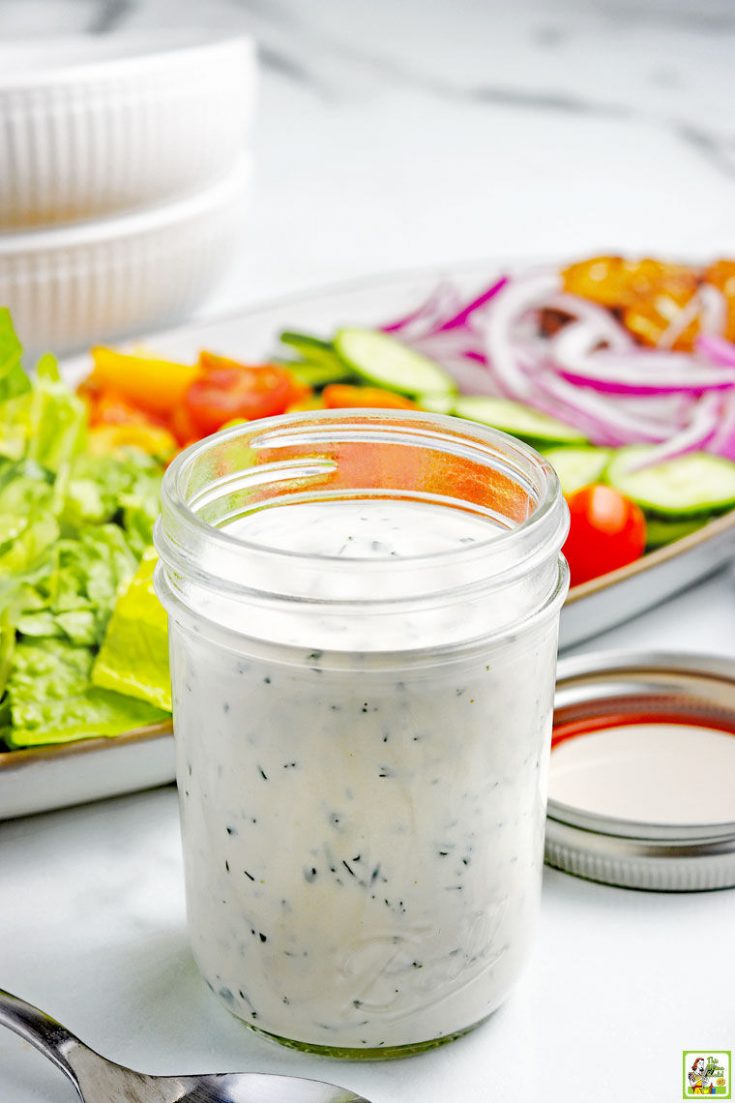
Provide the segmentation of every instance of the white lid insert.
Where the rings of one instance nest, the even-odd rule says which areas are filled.
[[[571,658],[559,663],[551,761],[546,846],[547,863],[583,877],[625,887],[663,891],[690,891],[735,886],[735,662],[704,656],[658,653],[608,653]]]

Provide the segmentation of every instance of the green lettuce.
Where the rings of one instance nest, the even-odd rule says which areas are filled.
[[[134,573],[138,560],[131,549],[122,530],[113,524],[83,529],[77,538],[59,540],[43,574],[36,574],[34,593],[43,601],[43,614],[53,620],[53,631],[43,632],[38,629],[28,633],[19,620],[18,631],[34,635],[65,636],[76,644],[98,645],[101,641],[119,590]],[[40,625],[41,611],[36,611],[36,624]]]
[[[87,737],[112,736],[162,722],[168,718],[167,713],[137,699],[91,685],[90,679],[93,656],[89,648],[75,646],[67,641],[46,639],[39,641],[21,641],[15,647],[12,668],[7,687],[7,697],[12,724],[2,731],[3,738],[12,748],[51,743],[60,743]]]
[[[115,734],[163,719],[166,696],[146,702],[135,692],[122,686],[92,685],[92,669],[118,598],[135,574],[142,553],[150,545],[159,505],[162,466],[149,456],[133,448],[99,458],[86,452],[87,416],[85,404],[64,385],[54,358],[43,357],[31,382],[22,369],[22,352],[7,311],[0,310],[0,738],[12,747]],[[139,658],[148,671],[158,656],[128,653],[122,665],[135,671]],[[163,663],[167,662],[164,632]]]
[[[0,577],[27,572],[37,565],[59,536],[60,527],[52,512],[53,492],[53,477],[35,462],[23,460],[15,462],[0,460]]]
[[[129,533],[133,533],[133,543],[137,545],[140,539],[145,538],[145,543],[139,550],[139,554],[151,542],[153,525],[159,510],[161,467],[152,457],[134,449],[126,449],[115,455],[99,457],[83,454],[74,459],[64,472],[58,496],[59,519],[65,528],[73,531],[86,524],[97,524],[115,520]]]
[[[37,366],[33,382],[22,368],[20,347],[6,311],[0,308],[0,456],[15,460],[25,458],[36,462],[52,473],[58,472],[66,462],[82,452],[86,444],[87,414],[85,404],[62,382],[56,360],[50,356],[42,357]]]
[[[87,411],[83,402],[67,388],[61,379],[57,362],[53,357],[46,356],[37,365],[35,383],[32,389],[28,413],[28,456],[52,472],[57,473],[63,465],[80,453],[86,444],[87,426]]]
[[[62,526],[51,510],[52,489],[42,480],[34,482],[21,475],[4,492],[0,489],[0,603],[13,619],[16,631],[26,636],[67,638],[77,644],[97,646],[101,641],[119,590],[134,573],[139,560],[123,528],[113,523],[85,524],[76,529],[74,535],[61,536]]]
[[[153,577],[157,557],[152,547],[145,553],[137,571],[117,600],[106,634],[92,672],[92,680],[94,684],[138,697],[168,711],[172,709],[167,630],[167,616],[153,589]]]
[[[31,389],[29,380],[22,366],[22,347],[15,332],[9,310],[5,308],[0,308],[0,403],[5,403],[20,396],[27,394]]]

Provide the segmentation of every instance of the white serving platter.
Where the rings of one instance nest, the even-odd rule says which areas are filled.
[[[279,331],[286,328],[309,331],[327,336],[340,324],[375,325],[402,315],[424,299],[439,280],[446,277],[468,296],[491,281],[499,265],[488,262],[454,268],[423,270],[358,281],[285,299],[236,314],[140,338],[131,344],[172,359],[192,362],[201,347],[251,363],[275,353]],[[173,740],[167,725],[120,737],[0,754],[0,819],[53,809],[164,784],[174,780]],[[561,614],[560,648],[568,648],[620,624],[713,573],[735,559],[735,514],[734,510],[684,539],[654,552],[631,565],[572,589]],[[77,383],[89,369],[88,357],[79,358],[64,365],[68,381]]]

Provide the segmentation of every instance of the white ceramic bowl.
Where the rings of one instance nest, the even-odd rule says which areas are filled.
[[[123,216],[93,222],[0,236],[0,304],[10,307],[21,342],[31,356],[47,350],[60,354],[87,347],[90,343],[115,339],[179,321],[200,302],[226,267],[238,239],[237,228],[246,208],[250,175],[250,160],[244,156],[234,169],[214,185],[184,199]]]
[[[150,33],[102,37],[84,36],[28,42],[7,42],[0,44],[0,227],[8,229],[86,219],[148,205],[202,187],[231,169],[244,149],[254,111],[256,72],[255,49],[251,39],[241,36],[226,38],[206,32]]]

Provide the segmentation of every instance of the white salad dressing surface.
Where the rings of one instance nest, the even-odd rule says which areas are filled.
[[[735,735],[697,725],[684,724],[642,723],[610,728],[565,740],[556,747],[551,757],[550,796],[558,801],[589,812],[645,823],[682,824],[726,823],[735,821]]]
[[[411,650],[420,644],[410,607],[396,616],[341,618],[338,650],[260,644],[229,631],[214,635],[171,620],[173,686],[189,918],[193,949],[208,983],[238,1015],[256,1027],[295,1041],[330,1047],[386,1048],[423,1042],[458,1032],[482,1020],[503,1000],[523,962],[536,918],[542,863],[546,781],[558,618],[553,612],[481,651],[412,665]],[[448,551],[489,536],[488,519],[429,503],[370,500],[265,508],[240,520],[229,530],[250,541],[309,554],[396,561]],[[420,613],[425,640],[474,638],[478,628],[471,606],[445,605]],[[240,609],[240,631],[262,636],[268,614]],[[305,606],[300,616],[307,634],[325,635],[319,612]],[[315,577],[319,596],[328,596],[334,576],[328,562]],[[376,580],[365,570],[364,598],[375,598]],[[284,564],[277,564],[274,585],[282,587]]]
[[[367,499],[305,502],[295,506],[262,509],[229,526],[227,532],[266,547],[303,554],[350,559],[399,559],[436,554],[487,539],[499,530],[487,518],[473,513],[413,500],[404,502],[381,499]],[[327,597],[331,591],[331,580],[329,574],[320,574],[314,589]],[[298,522],[294,521],[296,507]]]
[[[506,530],[494,517],[424,501],[368,498],[347,500],[307,501],[294,506],[269,505],[221,527],[239,541],[237,578],[252,592],[243,599],[187,585],[187,605],[209,620],[239,633],[280,644],[352,653],[436,648],[465,643],[516,623],[539,604],[536,588],[521,575],[510,580],[500,593],[479,593],[488,576],[487,551]],[[552,593],[558,582],[558,563],[551,555],[545,570],[546,586]],[[513,564],[516,549],[496,550],[498,571]],[[261,601],[252,591],[280,594],[306,603]],[[217,576],[220,549],[212,548],[203,569]],[[341,603],[314,611],[308,602]],[[421,599],[421,607],[407,613],[406,602]],[[378,617],[370,607],[385,602]]]

